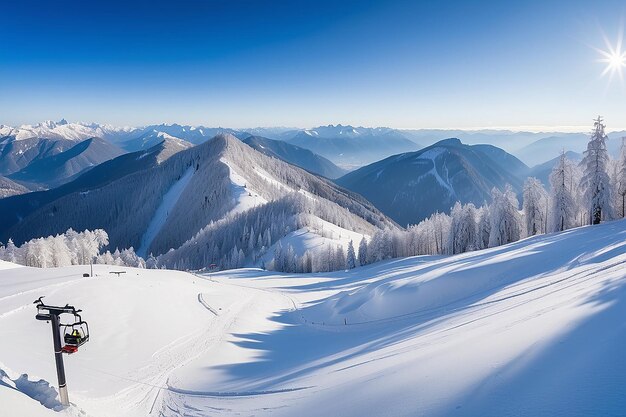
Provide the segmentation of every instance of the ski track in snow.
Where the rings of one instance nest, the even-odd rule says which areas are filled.
[[[135,252],[141,257],[146,258],[150,245],[168,219],[169,213],[178,201],[194,173],[194,168],[190,167],[180,179],[170,187],[163,197],[161,202],[142,237],[139,249]]]

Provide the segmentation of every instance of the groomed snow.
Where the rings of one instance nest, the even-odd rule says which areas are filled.
[[[34,320],[33,300],[43,294],[49,303],[71,303],[83,309],[83,318],[89,321],[92,339],[76,354],[66,358],[70,400],[76,405],[61,413],[88,416],[340,416],[620,416],[625,408],[626,361],[623,351],[626,341],[626,222],[621,221],[528,239],[505,246],[451,257],[419,257],[387,261],[346,272],[293,275],[246,269],[198,276],[180,272],[123,268],[127,273],[118,278],[108,273],[115,267],[95,265],[95,278],[82,278],[85,267],[40,270],[27,268],[0,270],[0,328],[7,343],[0,343],[0,369],[12,377],[26,373],[33,382],[40,378],[56,386],[49,325]],[[0,404],[28,401],[22,396],[0,385]],[[48,410],[33,400],[28,409],[41,409]]]

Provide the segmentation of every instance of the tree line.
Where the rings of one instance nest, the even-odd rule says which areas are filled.
[[[626,144],[622,143],[618,159],[611,159],[606,146],[605,125],[600,117],[595,121],[583,160],[577,165],[562,152],[550,175],[548,191],[537,178],[528,177],[523,186],[521,208],[518,197],[509,184],[502,190],[494,188],[491,193],[491,203],[478,207],[471,203],[466,204],[456,203],[449,214],[436,212],[418,224],[409,226],[406,230],[388,228],[376,231],[369,240],[364,237],[360,242],[356,252],[352,240],[346,249],[339,245],[326,244],[311,253],[307,252],[301,257],[295,256],[292,248],[277,247],[274,262],[269,265],[272,269],[288,272],[322,272],[351,268],[393,258],[421,255],[451,255],[503,245],[530,236],[563,230],[625,217],[626,207]]]

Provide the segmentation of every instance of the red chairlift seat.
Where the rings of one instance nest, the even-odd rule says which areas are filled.
[[[64,345],[61,350],[63,353],[70,354],[74,353],[78,351],[78,346],[70,345]]]

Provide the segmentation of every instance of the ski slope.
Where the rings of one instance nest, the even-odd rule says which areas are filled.
[[[146,259],[149,254],[147,252],[154,239],[168,219],[170,211],[174,208],[194,173],[194,168],[190,167],[180,179],[175,182],[165,194],[162,199],[162,200],[141,239],[140,246],[136,253]]]
[[[0,270],[0,328],[3,332],[0,355],[0,405],[25,411],[17,415],[48,416],[52,412],[31,396],[56,382],[49,326],[34,319],[33,299],[46,294],[46,303],[71,303],[84,310],[83,317],[90,323],[91,339],[77,354],[65,357],[71,406],[55,415],[88,416],[348,416],[622,416],[626,407],[623,389],[626,383],[626,222],[621,221],[526,239],[509,245],[450,257],[418,257],[387,261],[346,272],[292,275],[247,269],[198,276],[180,271],[123,269],[127,272],[119,278],[109,273],[114,267],[95,265],[95,278],[82,278],[85,267],[50,269],[17,268]]]

